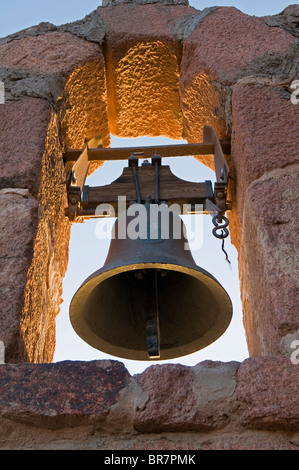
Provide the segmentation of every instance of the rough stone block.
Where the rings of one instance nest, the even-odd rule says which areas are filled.
[[[129,373],[121,363],[114,361],[66,362],[62,363],[33,365],[28,364],[8,365],[0,365],[0,414],[3,418],[19,422],[51,429],[102,422],[106,417],[111,407],[119,400],[120,392],[128,383],[130,379]]]
[[[271,430],[275,431],[282,430],[297,431],[299,424],[299,401],[298,392],[299,382],[298,365],[293,365],[290,360],[284,358],[274,357],[257,357],[244,361],[239,367],[236,380],[237,381],[236,396],[242,408],[242,414],[241,423],[246,426],[257,429]]]
[[[25,69],[42,74],[49,74],[62,73],[66,75],[74,70],[74,68],[91,61],[97,61],[101,52],[100,47],[96,44],[85,41],[69,33],[56,31],[34,36],[29,36],[4,44],[0,46],[0,66],[12,69]]]
[[[246,15],[234,7],[217,8],[212,14],[207,15],[200,27],[194,30],[184,43],[184,50],[182,64],[184,87],[190,86],[196,77],[203,73],[207,73],[215,80],[219,80],[223,82],[230,82],[242,76],[251,63],[261,57],[268,57],[268,54],[277,55],[285,54],[295,42],[295,38],[282,29],[268,27],[261,18]]]
[[[239,247],[242,234],[242,222],[244,215],[243,210],[244,200],[248,186],[267,172],[298,162],[298,146],[296,137],[299,117],[299,106],[291,104],[290,93],[287,99],[281,96],[282,89],[257,84],[244,84],[240,83],[233,87],[232,104],[232,116],[233,120],[232,135],[232,151],[231,156],[233,169],[232,173],[235,178],[235,183],[234,187],[235,193],[232,216],[234,228],[232,236],[235,245]]]
[[[181,56],[181,45],[174,32],[177,21],[183,16],[194,14],[194,10],[184,5],[174,5],[150,4],[140,5],[124,3],[113,7],[98,8],[98,10],[103,19],[106,30],[106,39],[105,52],[107,68],[107,79],[109,122],[111,133],[123,137],[154,136],[161,135],[176,139],[181,139],[182,133],[182,118],[180,109],[179,88],[179,71]]]
[[[188,6],[189,4],[188,0],[102,0],[102,6],[104,7],[109,6],[113,6],[124,3],[129,3],[142,5],[147,4],[152,4],[157,3],[165,5],[183,5]]]
[[[291,105],[289,87],[298,67],[295,37],[298,7],[290,6],[272,23],[265,19],[248,16],[233,8],[211,8],[198,13],[184,0],[105,0],[104,5],[80,22],[59,27],[43,24],[0,41],[0,79],[5,81],[8,102],[1,106],[0,136],[1,170],[0,183],[4,190],[0,192],[1,232],[1,337],[9,361],[51,362],[55,341],[55,322],[61,296],[61,281],[66,268],[69,227],[63,213],[64,175],[61,141],[70,147],[82,147],[85,139],[99,133],[108,139],[107,100],[109,107],[110,131],[120,136],[161,135],[179,139],[182,135],[190,141],[201,141],[203,124],[213,125],[220,137],[225,137],[233,125],[232,155],[237,191],[233,206],[239,222],[234,224],[242,240],[240,255],[241,286],[249,345],[253,354],[275,354],[285,341],[295,338],[298,332],[297,265],[298,231],[294,212],[298,199],[297,131],[299,106]],[[298,444],[298,366],[286,357],[255,357],[241,364],[203,363],[191,368],[179,365],[153,366],[132,379],[121,364],[110,362],[0,365],[0,445],[14,447],[82,448],[214,449],[295,448]],[[231,86],[238,82],[233,91],[233,117],[231,113]],[[106,87],[105,60],[108,68],[108,91]]]
[[[98,63],[92,62],[77,68],[71,73],[67,82],[64,87],[59,100],[58,106],[64,140],[65,148],[83,148],[88,140],[98,135],[102,136],[102,143],[103,147],[110,147],[110,132],[108,127],[107,104],[106,74],[105,69],[104,57],[102,54]],[[93,170],[99,167],[99,162],[91,162],[89,171]]]
[[[0,190],[0,273],[0,340],[4,342],[6,361],[15,360],[21,356],[23,346],[20,331],[21,314],[24,300],[24,291],[27,279],[27,272],[30,265],[33,249],[33,243],[37,228],[38,212],[38,205],[35,199],[27,194],[26,190],[21,190],[13,189]]]
[[[290,95],[286,98],[282,94],[283,88],[267,86],[262,86],[258,84],[244,84],[240,83],[233,87],[232,107],[233,119],[232,152],[232,156],[236,177],[238,181],[237,195],[242,197],[251,182],[261,177],[265,173],[298,162],[298,142],[296,136],[299,118],[299,107],[291,103]]]
[[[265,22],[270,26],[275,27],[280,27],[284,29],[296,37],[299,37],[298,23],[299,13],[299,5],[293,4],[285,8],[283,12],[277,15],[271,16],[266,16],[262,17]]]
[[[87,41],[68,32],[56,31],[45,32],[37,35],[26,35],[26,30],[19,39],[10,41],[0,46],[0,77],[5,85],[7,99],[17,100],[29,96],[46,98],[57,109],[62,121],[65,143],[68,148],[83,148],[86,139],[90,139],[95,135],[102,135],[104,147],[110,145],[110,136],[107,122],[106,85],[106,79],[104,57],[100,46],[94,42]],[[101,17],[97,15],[100,21]]]
[[[225,7],[207,9],[193,17],[193,21],[198,23],[184,40],[181,66],[180,81],[181,105],[184,118],[184,125],[183,136],[190,142],[202,141],[204,125],[210,125],[215,128],[219,137],[224,139],[231,134],[231,85],[244,76],[267,76],[271,78],[277,75],[286,79],[297,72],[298,60],[294,37],[282,29],[268,27],[261,18],[253,17],[244,14],[235,8]],[[199,156],[199,160],[213,169],[213,156]],[[244,102],[247,98],[250,107],[250,96],[243,96]]]
[[[1,175],[1,184],[6,187],[1,190],[1,223],[3,227],[1,233],[1,259],[2,271],[1,275],[2,301],[1,315],[7,362],[15,362],[35,360],[48,362],[52,358],[55,347],[55,319],[58,314],[62,291],[61,285],[67,264],[69,224],[64,216],[65,178],[57,122],[48,103],[39,99],[30,98],[17,102],[9,102],[3,105],[3,119],[0,124],[3,131],[1,135],[1,164],[4,171]]]
[[[32,98],[28,98],[18,102],[8,102],[1,106],[0,135],[0,160],[1,166],[0,183],[0,187],[27,188],[35,197],[38,193],[41,179],[41,164],[47,130],[51,115],[51,109],[49,104],[44,100]]]
[[[55,348],[55,323],[61,302],[62,290],[62,280],[67,268],[68,258],[68,247],[70,228],[70,222],[64,215],[65,193],[65,172],[62,157],[62,150],[59,135],[59,123],[57,116],[53,114],[47,130],[41,161],[40,173],[41,177],[41,182],[38,195],[38,224],[30,266],[28,271],[20,326],[25,347],[24,356],[18,361],[39,362],[52,362]]]
[[[299,165],[287,165],[285,169],[268,172],[261,178],[250,185],[247,191],[244,206],[243,231],[239,260],[241,295],[243,302],[245,329],[247,333],[249,351],[251,355],[273,355],[278,353],[281,338],[288,334],[293,333],[299,329],[298,298],[299,233],[296,212],[299,197],[298,180]]]
[[[87,15],[81,20],[75,21],[71,23],[64,24],[57,28],[59,30],[66,31],[88,41],[90,41],[103,46],[105,39],[105,30],[103,22],[101,17],[97,11],[93,11],[93,12]]]
[[[228,415],[233,410],[232,399],[235,387],[234,378],[238,363],[221,364],[208,362],[204,362],[193,368],[186,367],[178,364],[174,365],[152,366],[145,370],[137,379],[144,393],[148,394],[148,400],[141,409],[136,411],[134,422],[134,428],[141,432],[175,432],[198,431],[205,432],[224,427],[229,421]]]

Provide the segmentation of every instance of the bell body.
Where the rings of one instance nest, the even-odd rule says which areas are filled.
[[[166,217],[166,235],[162,229],[161,220],[151,221],[147,211],[137,238],[131,229],[135,218],[126,212],[120,215],[115,224],[114,232],[107,258],[103,267],[91,275],[81,286],[73,297],[70,308],[70,318],[73,328],[82,339],[96,349],[116,357],[135,360],[147,360],[152,359],[167,360],[188,355],[208,346],[219,338],[228,327],[232,316],[232,305],[228,294],[213,276],[195,264],[184,234],[184,225],[180,217],[172,212],[165,206],[163,210]]]

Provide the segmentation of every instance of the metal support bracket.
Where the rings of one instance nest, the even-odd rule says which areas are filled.
[[[82,195],[83,194],[85,181],[88,173],[89,163],[89,150],[102,148],[102,140],[101,136],[97,136],[89,140],[86,145],[79,157],[73,165],[70,170],[67,179],[67,184],[68,206],[66,210],[66,215],[70,218],[71,222],[76,220],[77,214],[79,208]]]
[[[220,211],[224,213],[232,208],[227,204],[228,180],[229,170],[220,141],[214,128],[209,126],[204,126],[204,143],[212,142],[214,146],[214,164],[216,177],[216,181],[214,187],[214,194],[215,202],[216,206],[220,209],[218,216],[220,218],[219,222],[221,222],[221,216]]]
[[[222,223],[225,212],[231,209],[231,205],[227,201],[229,168],[223,153],[230,153],[230,144],[219,140],[215,129],[209,126],[204,126],[204,142],[200,144],[188,144],[152,147],[145,147],[121,149],[106,149],[102,148],[102,140],[99,135],[89,141],[81,152],[74,150],[68,151],[65,160],[70,162],[73,155],[78,156],[70,171],[67,180],[68,207],[65,215],[75,222],[78,217],[83,218],[97,217],[95,208],[102,203],[114,205],[118,196],[127,196],[129,201],[136,199],[139,204],[151,195],[156,204],[161,200],[168,202],[190,203],[191,205],[202,204],[204,213],[209,213],[216,220],[218,225]],[[205,155],[214,154],[214,162],[216,178],[213,191],[210,181],[202,183],[190,183],[181,180],[173,175],[168,166],[161,166],[161,157],[196,155]],[[118,151],[121,160],[127,151],[128,169],[124,170],[123,174],[119,179],[107,186],[92,188],[84,185],[88,172],[89,162],[93,160],[117,160]],[[151,154],[151,163],[145,162],[139,168],[139,159],[147,157]],[[130,181],[133,172],[133,182]],[[142,194],[145,190],[147,194]],[[219,229],[215,225],[215,230]]]

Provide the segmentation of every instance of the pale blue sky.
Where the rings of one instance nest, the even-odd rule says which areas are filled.
[[[46,21],[58,25],[80,19],[101,5],[101,0],[9,0],[2,0],[0,8],[0,38],[26,28]],[[189,4],[199,10],[212,6],[234,6],[243,12],[252,15],[260,16],[278,14],[287,6],[296,2],[280,0],[252,0],[254,1],[240,0],[220,1],[214,0],[189,0]]]
[[[109,244],[109,241],[100,241],[96,235],[96,221],[90,221],[83,224],[73,224],[70,248],[69,269],[64,281],[63,301],[57,323],[57,344],[55,361],[68,360],[85,360],[102,359],[110,357],[91,348],[76,335],[70,325],[68,313],[70,300],[82,282],[92,273],[101,267],[105,260]],[[233,302],[234,313],[233,320],[227,332],[215,343],[202,351],[184,358],[167,362],[178,362],[188,365],[194,365],[206,359],[226,361],[234,360],[243,361],[248,355],[242,321],[242,312],[239,287],[237,253],[228,241],[226,246],[232,265],[228,265],[222,252],[219,241],[211,235],[212,225],[209,216],[204,216],[203,228],[203,247],[192,254],[196,263],[214,275],[228,292]],[[0,12],[0,38],[42,22],[49,22],[57,25],[81,19],[101,5],[101,0],[6,0],[2,1]],[[190,5],[200,10],[210,6],[234,6],[247,14],[258,16],[278,14],[291,2],[278,0],[254,1],[213,1],[189,0]],[[181,178],[191,181],[214,180],[214,173],[191,157],[184,157],[180,159],[168,159],[172,172]],[[123,163],[111,162],[106,164],[88,180],[90,186],[107,184],[115,179],[122,171]],[[117,139],[113,137],[111,143],[112,147],[129,145],[154,145],[150,140],[143,139],[137,143],[126,139]],[[143,371],[150,363],[137,363],[120,359],[132,374]],[[168,143],[167,139],[159,138],[161,144]]]

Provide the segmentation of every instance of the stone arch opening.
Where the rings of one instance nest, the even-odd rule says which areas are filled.
[[[70,226],[64,215],[65,191],[65,171],[62,157],[66,148],[82,147],[86,139],[100,133],[108,147],[111,133],[131,136],[145,134],[162,135],[194,142],[202,141],[202,128],[207,123],[215,128],[219,137],[232,136],[232,154],[229,163],[235,182],[235,201],[230,222],[232,241],[239,251],[242,265],[240,274],[247,335],[250,340],[250,354],[277,354],[282,338],[298,330],[294,257],[285,269],[285,253],[292,252],[295,243],[288,228],[294,220],[282,213],[282,206],[275,197],[277,216],[270,213],[272,193],[277,194],[281,180],[287,189],[295,186],[292,166],[297,163],[296,129],[299,109],[290,101],[291,80],[296,70],[295,42],[292,25],[272,27],[259,18],[250,17],[233,8],[217,8],[199,12],[182,4],[147,3],[142,5],[123,2],[117,5],[100,7],[81,22],[60,27],[44,24],[3,40],[1,44],[1,78],[4,83],[7,102],[3,105],[1,125],[3,173],[0,177],[3,190],[1,196],[7,216],[3,225],[3,237],[17,241],[17,247],[6,246],[2,262],[11,279],[2,281],[5,317],[1,334],[8,362],[51,362],[54,350],[55,320],[59,308],[62,281],[67,265],[68,239]],[[14,234],[15,208],[24,216],[22,230]],[[287,213],[289,196],[286,190],[283,198]],[[211,155],[202,162],[211,167],[213,159]],[[249,41],[251,46],[244,56],[244,41]],[[272,238],[280,242],[274,253]],[[90,173],[100,165],[91,162]],[[264,39],[262,49],[258,39],[261,35]],[[286,21],[289,13],[287,8],[283,15]]]
[[[298,133],[299,107],[294,100],[298,75],[298,5],[291,5],[278,15],[264,18],[250,17],[233,8],[212,8],[199,12],[187,7],[187,0],[163,0],[146,4],[148,0],[102,0],[111,7],[100,8],[81,22],[59,28],[45,23],[0,41],[0,77],[5,86],[5,104],[1,104],[0,135],[1,170],[0,175],[0,291],[1,311],[0,334],[0,362],[15,363],[1,366],[3,425],[2,448],[78,447],[110,448],[112,441],[117,448],[150,448],[185,449],[188,439],[188,448],[297,448],[298,410],[298,284],[298,223],[294,215],[298,197]],[[115,361],[98,361],[86,363],[32,364],[27,362],[51,362],[55,344],[55,320],[60,304],[62,278],[66,270],[70,224],[64,215],[65,175],[62,157],[68,135],[70,147],[84,145],[84,140],[99,132],[108,139],[113,118],[108,125],[106,75],[108,55],[122,54],[129,39],[133,48],[141,37],[146,43],[153,41],[176,45],[182,56],[180,63],[179,92],[183,138],[201,141],[202,119],[232,137],[231,165],[236,177],[236,205],[230,223],[235,244],[239,251],[241,288],[246,331],[251,358],[241,363],[205,362],[191,368],[178,365],[152,367],[132,378],[123,365]],[[96,94],[101,101],[93,102]]]
[[[69,304],[73,296],[84,280],[103,265],[109,249],[110,239],[110,232],[115,219],[96,219],[73,225],[70,240],[69,265],[64,281],[63,302],[59,316],[57,317],[56,348],[53,361],[74,360],[115,359],[122,361],[131,374],[140,372],[153,363],[161,363],[161,361],[150,361],[142,363],[135,361],[112,357],[94,349],[77,336],[69,321]],[[228,264],[221,249],[221,242],[213,237],[211,232],[212,226],[211,217],[207,215],[198,215],[196,225],[193,216],[185,216],[184,220],[190,237],[191,251],[197,264],[208,271],[217,278],[227,291],[231,297],[234,309],[233,318],[228,330],[217,342],[197,353],[167,362],[194,365],[204,359],[228,361],[233,360],[241,361],[248,356],[242,317],[242,310],[239,284],[237,250],[231,245],[230,238],[226,242],[225,248],[229,254],[231,265]],[[169,164],[172,172],[182,179],[197,182],[215,178],[214,171],[198,161],[194,157],[166,158],[163,164]],[[108,184],[121,175],[123,167],[128,165],[126,161],[107,162],[86,179],[88,184],[96,186]],[[164,137],[128,139],[111,137],[111,143],[113,147],[129,145],[161,145],[175,142]],[[195,226],[199,231],[194,239]]]
[[[74,52],[58,84],[52,77],[50,83],[44,82],[43,87],[48,86],[56,102],[49,107],[45,98],[25,98],[19,106],[32,104],[33,112],[38,108],[44,119],[40,137],[45,142],[41,167],[37,169],[40,179],[32,190],[38,202],[38,210],[34,222],[34,234],[30,248],[32,259],[29,263],[21,319],[17,319],[11,337],[18,337],[7,349],[7,360],[13,362],[52,362],[55,349],[55,321],[61,301],[62,282],[67,266],[70,225],[64,216],[65,194],[63,183],[65,176],[62,157],[64,150],[71,148],[82,148],[87,140],[97,134],[102,135],[104,146],[110,146],[110,131],[119,137],[162,136],[179,140],[183,138],[191,142],[201,142],[204,124],[213,125],[221,138],[225,135],[225,123],[223,119],[223,97],[207,74],[201,74],[188,84],[181,73],[182,43],[169,33],[162,35],[159,30],[140,39],[140,31],[134,40],[115,44],[115,38],[108,38],[103,48],[90,43],[87,49],[81,40],[74,39],[79,57],[77,66],[73,68]],[[30,48],[45,47],[44,62],[35,67],[35,73],[47,73],[53,59],[48,57],[48,40],[54,49],[68,46],[73,40],[68,33],[49,32],[24,39]],[[98,163],[90,162],[90,174],[99,167]],[[213,167],[213,156],[204,160],[205,165]],[[14,47],[8,43],[6,51],[8,57]]]
[[[126,48],[122,47],[114,48],[108,44],[104,50],[106,73],[107,95],[107,119],[109,132],[120,138],[156,137],[165,136],[171,139],[180,140],[185,139],[189,142],[197,142],[202,141],[204,124],[213,125],[222,139],[226,136],[226,125],[223,108],[226,98],[211,78],[208,73],[201,73],[187,84],[181,73],[182,47],[178,41],[173,42],[157,40],[138,41],[126,44]],[[79,135],[73,129],[72,109],[65,121],[65,129],[66,135]],[[211,156],[196,158],[209,168],[214,169],[212,154]],[[77,105],[75,108],[76,114],[80,108],[80,96],[82,96],[82,82],[80,82]],[[76,93],[69,84],[68,96],[73,97]],[[97,88],[90,85],[90,76],[89,74],[86,90]]]

